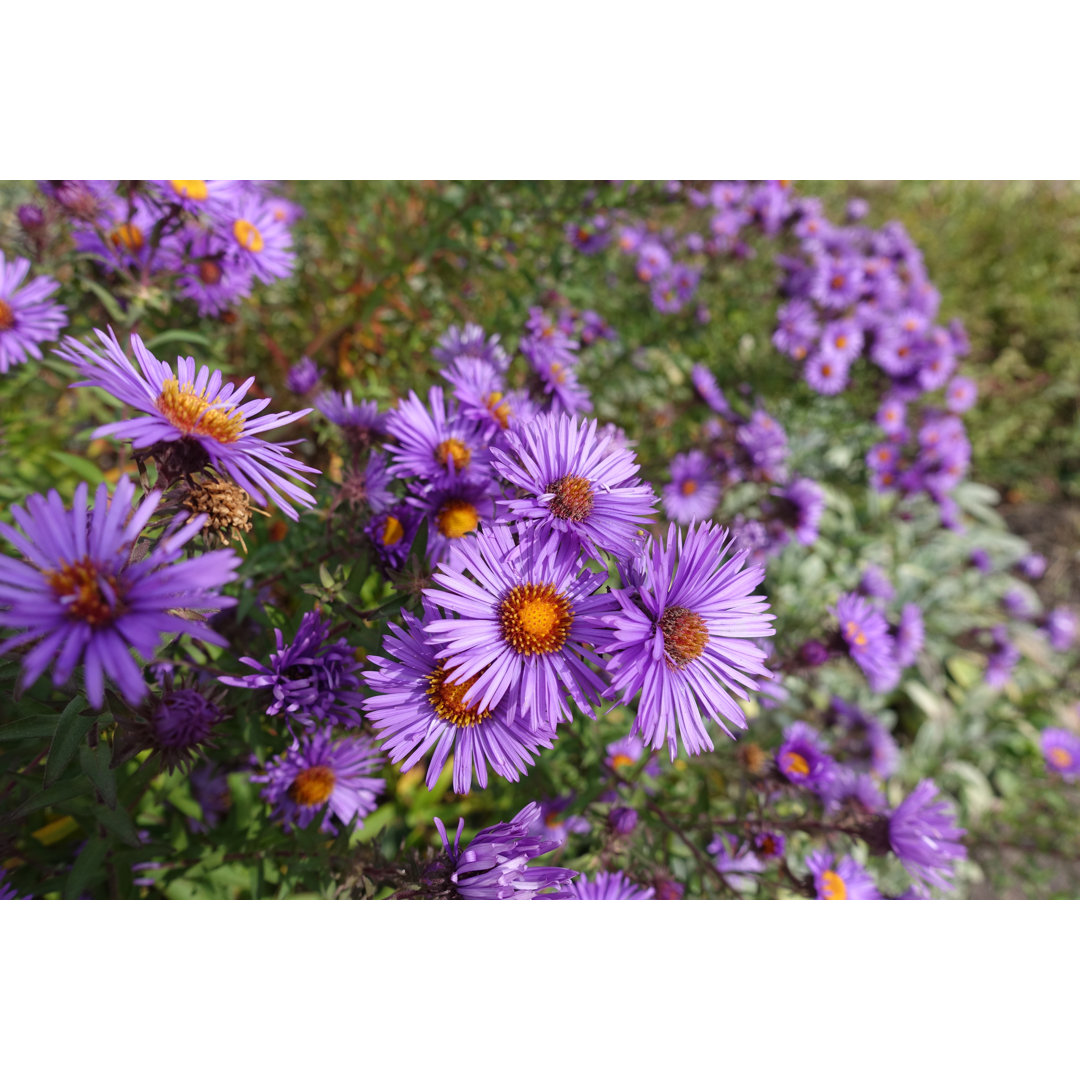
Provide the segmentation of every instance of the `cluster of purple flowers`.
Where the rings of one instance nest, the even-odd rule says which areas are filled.
[[[59,287],[59,283],[44,274],[27,281],[31,264],[27,258],[16,258],[9,262],[0,251],[0,374],[6,374],[12,366],[24,363],[31,358],[40,360],[42,345],[56,340],[67,323],[66,308],[50,299]]]

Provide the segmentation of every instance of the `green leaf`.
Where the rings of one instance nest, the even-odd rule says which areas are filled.
[[[87,481],[91,486],[91,490],[101,483],[107,483],[106,478],[98,467],[86,459],[63,451],[53,450],[50,455],[73,472],[81,479]]]
[[[131,847],[138,847],[141,843],[130,817],[120,806],[113,809],[103,806],[96,806],[94,813],[99,823],[111,834],[115,836]]]
[[[85,743],[79,747],[79,759],[83,771],[91,780],[105,802],[111,808],[116,808],[117,794],[116,776],[110,766],[110,750],[104,742],[100,742],[93,750]]]
[[[55,735],[59,719],[58,715],[39,714],[22,718],[11,723],[0,726],[0,742],[36,738]]]
[[[80,696],[73,699],[64,710],[59,719],[54,737],[50,747],[46,764],[44,784],[47,789],[59,779],[75,755],[90,729],[97,719],[96,714],[78,715],[87,704],[86,699]]]
[[[120,306],[116,298],[106,290],[91,279],[81,278],[80,283],[100,300],[111,318],[117,323],[125,327],[129,326],[129,317]]]
[[[109,848],[108,839],[98,836],[92,836],[87,841],[75,861],[64,887],[63,898],[69,900],[77,899],[102,872],[104,860]]]
[[[202,334],[194,331],[179,329],[173,329],[159,334],[145,343],[148,349],[153,350],[164,345],[177,342],[193,344],[205,349],[211,349],[211,342]]]
[[[15,810],[0,819],[0,824],[23,817],[37,810],[86,794],[90,791],[90,785],[85,777],[81,776],[69,780],[62,781],[30,797]]]

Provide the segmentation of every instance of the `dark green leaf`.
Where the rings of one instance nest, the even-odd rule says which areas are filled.
[[[86,707],[87,701],[80,696],[73,699],[61,714],[47,758],[44,781],[46,789],[58,780],[77,752],[79,747],[97,718],[95,714],[80,715],[80,710]]]
[[[37,715],[25,717],[0,727],[0,742],[44,737],[55,735],[60,716],[54,715]]]
[[[117,800],[116,776],[110,766],[110,750],[104,742],[100,742],[93,750],[85,743],[79,747],[80,763],[84,773],[89,777],[109,808],[115,808]]]
[[[80,776],[69,780],[59,782],[29,798],[15,810],[0,819],[0,824],[23,817],[37,810],[57,804],[73,798],[87,794],[92,788],[86,777]]]
[[[114,835],[130,846],[135,847],[140,846],[140,841],[130,817],[120,806],[113,809],[99,805],[95,810],[95,815],[98,821],[109,833]]]
[[[67,901],[79,898],[96,879],[103,875],[105,858],[109,849],[108,839],[93,835],[87,841],[75,861],[64,888],[63,896]]]

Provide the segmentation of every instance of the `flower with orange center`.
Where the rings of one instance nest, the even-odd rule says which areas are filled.
[[[92,627],[111,625],[117,616],[123,613],[126,609],[121,586],[116,576],[105,572],[102,566],[86,555],[71,564],[61,561],[60,569],[44,572],[45,577],[58,600],[65,605],[69,617],[86,622]]]
[[[113,247],[135,253],[142,250],[144,243],[144,237],[141,229],[135,223],[125,223],[112,230],[108,235]]]
[[[445,502],[437,513],[436,521],[439,532],[448,539],[458,539],[476,530],[480,520],[478,511],[474,505],[468,501],[457,499],[450,499]]]
[[[670,464],[671,481],[664,486],[662,495],[664,510],[669,518],[679,524],[688,524],[711,517],[718,505],[721,494],[721,484],[715,479],[713,465],[702,451],[696,450],[674,456]]]
[[[205,180],[173,180],[169,181],[175,194],[183,198],[198,202],[204,202],[208,196],[208,188]]]
[[[685,668],[691,661],[699,658],[705,650],[709,637],[707,625],[701,616],[683,607],[675,606],[665,609],[659,621],[659,625],[663,638],[663,647],[668,664],[674,668]]]
[[[13,329],[15,325],[15,318],[14,313],[10,305],[2,298],[0,298],[0,332],[7,331]]]
[[[457,727],[464,728],[478,724],[488,719],[491,715],[491,710],[465,705],[463,700],[466,693],[476,682],[476,676],[457,684],[448,684],[445,664],[439,663],[435,669],[428,677],[429,687],[427,693],[429,703],[440,719]]]
[[[1073,782],[1080,776],[1080,736],[1069,730],[1062,728],[1046,728],[1042,733],[1041,739],[1044,758],[1048,769],[1068,781]]]
[[[573,609],[566,597],[557,592],[551,584],[530,584],[513,586],[499,606],[499,619],[504,640],[520,655],[546,654],[560,650],[565,643],[573,620]]]
[[[317,807],[327,802],[335,786],[335,776],[332,769],[324,765],[315,765],[301,771],[289,786],[288,791],[289,797],[301,807]]]
[[[263,238],[258,228],[249,221],[242,219],[238,219],[233,224],[233,234],[237,242],[246,251],[257,254],[263,250],[264,244]]]
[[[459,472],[465,469],[471,460],[472,455],[470,450],[460,439],[450,438],[439,443],[435,450],[435,460],[445,468],[452,462],[455,470]]]
[[[448,414],[446,398],[441,387],[435,386],[429,391],[427,407],[413,391],[384,417],[384,430],[395,442],[387,447],[393,475],[429,481],[438,484],[455,479],[476,480],[487,475],[487,458],[479,422],[465,418],[456,409]]]
[[[850,856],[844,856],[833,869],[834,855],[824,851],[814,851],[806,859],[806,865],[813,875],[817,899],[822,900],[877,900],[881,897],[869,872]]]
[[[211,402],[205,394],[197,392],[193,383],[187,382],[181,385],[175,377],[165,381],[155,404],[161,415],[185,435],[197,434],[207,436],[222,444],[234,443],[241,436],[245,417],[234,408],[219,408],[220,398],[216,397]]]

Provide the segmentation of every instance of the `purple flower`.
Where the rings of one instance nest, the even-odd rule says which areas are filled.
[[[566,412],[572,416],[591,412],[592,404],[588,392],[580,385],[572,365],[575,358],[550,340],[543,338],[523,338],[520,344],[521,350],[537,375],[544,390],[551,397],[553,410]]]
[[[750,640],[773,635],[766,598],[752,591],[765,577],[762,567],[744,568],[745,552],[731,553],[732,542],[727,532],[715,524],[701,523],[681,533],[671,524],[665,542],[650,539],[632,575],[632,586],[614,591],[620,610],[607,620],[614,633],[607,667],[612,679],[611,694],[626,705],[641,691],[633,731],[656,750],[666,742],[673,761],[677,753],[677,732],[691,755],[714,747],[702,720],[713,717],[730,736],[725,719],[740,729],[746,727],[745,717],[734,697],[745,698],[747,689],[759,689],[753,675],[768,676],[764,652]]]
[[[828,852],[817,851],[806,857],[806,865],[813,875],[818,900],[877,900],[881,898],[871,875],[850,856],[844,856],[834,871],[833,866],[834,856]]]
[[[853,810],[859,814],[868,815],[879,814],[885,811],[887,807],[886,799],[871,776],[846,767],[838,767],[832,772],[820,793],[827,813],[836,813],[842,810]]]
[[[437,386],[430,389],[428,397],[430,412],[413,390],[384,420],[385,432],[397,440],[397,445],[388,446],[392,474],[399,476],[413,476],[429,481],[462,476],[474,481],[488,474],[488,457],[478,424],[457,415],[448,414],[442,388]]]
[[[1002,598],[1002,607],[1009,616],[1018,619],[1027,619],[1035,614],[1036,609],[1028,595],[1019,588],[1014,587],[1006,591]]]
[[[332,819],[357,829],[376,804],[376,797],[385,790],[386,780],[372,775],[381,768],[383,760],[369,737],[362,735],[350,736],[333,742],[329,730],[302,735],[288,750],[267,762],[264,771],[251,777],[253,783],[266,785],[261,792],[262,797],[273,806],[273,816],[281,821],[288,832],[295,826],[304,829],[328,810],[319,830],[333,834],[338,833]]]
[[[652,281],[650,293],[654,307],[660,312],[670,314],[679,312],[690,302],[696,290],[700,276],[700,271],[682,264],[675,264],[669,268],[657,274]]]
[[[491,365],[499,372],[504,372],[509,365],[510,359],[506,352],[499,343],[500,339],[499,334],[486,337],[482,328],[474,324],[466,324],[463,330],[455,326],[450,328],[439,340],[432,354],[439,363],[448,366],[456,360],[465,359],[482,361]]]
[[[150,182],[157,198],[179,206],[190,214],[197,215],[206,212],[227,210],[228,205],[239,193],[235,182],[224,180],[163,180]]]
[[[134,548],[162,496],[154,491],[134,507],[135,484],[124,475],[111,498],[103,483],[89,506],[87,484],[78,485],[71,510],[65,509],[56,491],[28,496],[26,507],[14,506],[10,509],[19,529],[0,522],[0,534],[20,552],[24,562],[0,554],[0,625],[21,631],[0,646],[0,654],[37,641],[23,659],[23,686],[30,687],[52,663],[54,685],[61,686],[80,663],[85,665],[86,696],[97,709],[104,703],[104,675],[114,679],[126,701],[136,703],[147,694],[142,672],[130,653],[133,648],[147,663],[153,659],[165,634],[181,633],[225,647],[226,641],[203,622],[183,617],[177,612],[216,611],[235,605],[236,599],[219,595],[222,585],[234,580],[240,560],[229,548],[177,562],[185,545],[206,521],[202,514],[180,527],[171,524],[143,558],[131,562]]]
[[[983,549],[973,549],[970,554],[971,565],[983,574],[989,574],[993,568],[991,559],[988,553]]]
[[[382,567],[388,570],[399,570],[404,566],[423,517],[414,507],[403,502],[376,514],[363,529],[368,538]]]
[[[115,272],[138,273],[144,271],[152,274],[163,267],[162,248],[151,243],[157,225],[163,218],[165,210],[138,196],[130,202],[118,196],[107,201],[101,208],[93,227],[83,226],[73,230],[72,239],[78,251],[89,254],[109,270]]]
[[[702,364],[698,363],[693,366],[690,375],[691,383],[698,394],[705,403],[718,414],[730,419],[734,417],[734,413],[718,385],[715,377],[711,371]]]
[[[48,299],[60,286],[51,278],[43,275],[23,284],[31,265],[26,258],[16,258],[9,264],[0,251],[0,374],[7,373],[12,366],[26,362],[31,357],[40,360],[42,355],[39,345],[55,340],[67,323],[66,308]]]
[[[896,743],[889,731],[876,719],[858,708],[835,696],[831,699],[830,706],[837,720],[850,737],[843,746],[846,760],[854,762],[859,769],[867,769],[879,777],[888,777],[894,773],[898,765],[900,753]]]
[[[580,253],[588,255],[595,254],[605,249],[611,241],[609,222],[605,216],[598,215],[589,222],[575,223],[568,223],[566,227],[566,237]]]
[[[849,200],[846,206],[846,215],[849,221],[855,222],[863,219],[869,212],[869,205],[867,201],[861,198],[854,198]]]
[[[822,791],[830,782],[836,765],[829,754],[825,751],[819,734],[803,722],[797,721],[786,728],[784,740],[776,752],[776,762],[779,772],[792,784],[817,792]]]
[[[991,628],[992,646],[988,654],[988,663],[984,678],[987,685],[996,688],[1003,687],[1010,679],[1012,672],[1020,658],[1020,652],[1010,640],[1007,627],[1002,624]]]
[[[215,224],[216,234],[225,246],[228,261],[248,270],[260,281],[267,284],[278,278],[286,278],[293,272],[294,258],[290,250],[291,234],[288,225],[259,194],[239,196],[225,206],[214,209],[211,215]]]
[[[168,239],[163,247],[163,262],[166,269],[176,274],[175,286],[179,294],[195,303],[200,316],[216,316],[230,308],[238,301],[250,295],[253,283],[253,275],[248,267],[227,260],[222,242],[214,235],[199,229],[187,228],[176,236]]]
[[[820,342],[820,351],[823,356],[845,366],[850,365],[862,352],[864,341],[863,332],[853,319],[845,318],[826,323],[822,330]]]
[[[858,592],[865,597],[881,599],[885,601],[892,600],[896,592],[883,569],[875,565],[868,565],[864,571],[858,586]]]
[[[1080,737],[1066,729],[1048,728],[1042,732],[1041,746],[1047,768],[1071,782],[1080,777]]]
[[[783,478],[781,474],[788,452],[787,438],[783,428],[774,418],[762,410],[756,409],[749,420],[739,428],[736,438],[749,456],[754,467],[762,472],[765,476],[782,482]]]
[[[630,807],[620,806],[612,809],[609,814],[608,823],[613,832],[618,835],[626,836],[632,833],[637,825],[638,815],[637,811]]]
[[[591,830],[591,825],[585,817],[574,814],[564,817],[564,811],[575,801],[576,793],[571,791],[569,794],[540,802],[541,815],[530,827],[531,834],[562,845],[570,833],[579,834],[588,834]]]
[[[1045,572],[1047,564],[1045,557],[1036,552],[1030,552],[1017,562],[1016,569],[1025,576],[1032,580],[1036,580],[1042,577]]]
[[[946,400],[949,411],[955,413],[964,413],[973,406],[977,398],[977,387],[974,381],[961,375],[951,379],[946,392]]]
[[[360,692],[359,664],[352,649],[343,637],[335,643],[328,641],[331,619],[323,620],[317,610],[304,614],[295,636],[287,647],[280,629],[274,629],[277,650],[270,657],[268,666],[251,657],[243,657],[240,662],[254,670],[256,674],[243,676],[221,676],[218,680],[228,686],[271,690],[273,702],[265,711],[269,717],[283,712],[290,721],[294,719],[309,727],[317,720],[357,727],[362,720],[357,710],[363,700]]]
[[[528,424],[512,427],[506,434],[506,450],[491,449],[495,467],[505,480],[520,487],[526,497],[501,501],[502,521],[535,521],[547,530],[573,537],[591,557],[600,558],[605,550],[619,557],[630,557],[640,549],[642,528],[652,520],[656,499],[651,487],[637,476],[639,466],[632,452],[615,447],[609,438],[597,437],[597,421],[576,421],[566,415],[541,416]]]
[[[379,408],[377,402],[364,400],[354,403],[351,390],[341,393],[331,390],[327,390],[317,396],[312,404],[329,421],[342,429],[348,439],[355,442],[369,441],[375,435],[383,432],[386,424],[386,417],[379,417]]]
[[[704,453],[699,450],[693,450],[685,454],[676,454],[671,463],[671,482],[664,486],[662,495],[664,510],[668,518],[681,525],[685,525],[710,518],[719,504],[722,489],[714,474],[713,467]]]
[[[23,899],[32,899],[28,896],[24,897],[19,897],[14,886],[5,880],[6,876],[6,870],[0,866],[0,901]]]
[[[715,834],[707,849],[708,853],[715,856],[714,865],[729,886],[736,889],[746,888],[755,880],[752,875],[760,873],[765,869],[765,865],[749,844],[744,843],[740,846],[739,838],[729,833]]]
[[[460,819],[452,848],[441,819],[434,819],[445,849],[444,860],[448,863],[449,881],[459,899],[469,900],[539,899],[551,889],[560,891],[576,876],[576,872],[560,867],[529,867],[529,860],[554,850],[560,844],[533,836],[530,830],[540,816],[540,807],[532,801],[508,823],[503,823],[481,830],[463,850],[459,846],[465,819]]]
[[[800,361],[805,360],[818,339],[821,328],[813,305],[804,299],[794,299],[781,307],[777,313],[778,325],[771,339],[776,348],[794,360]]]
[[[586,570],[577,546],[537,525],[520,531],[517,541],[510,527],[496,524],[463,538],[457,545],[459,570],[443,566],[432,576],[439,587],[423,590],[427,598],[458,617],[431,621],[425,627],[430,640],[443,648],[438,654],[456,683],[476,679],[463,698],[463,704],[491,710],[509,695],[512,710],[531,718],[532,726],[550,728],[570,716],[567,695],[582,709],[596,704],[606,682],[587,665],[612,638],[603,617],[615,607],[611,595],[596,593],[607,573]]]
[[[594,879],[580,878],[567,887],[567,899],[586,900],[649,900],[654,898],[656,889],[641,887],[624,876],[621,871],[609,872],[599,870]]]
[[[766,831],[754,835],[751,842],[755,852],[762,860],[782,859],[786,849],[786,837],[781,833],[770,831]]]
[[[1052,647],[1058,651],[1066,651],[1071,647],[1076,637],[1078,626],[1077,617],[1072,611],[1063,607],[1056,607],[1047,615],[1043,628]]]
[[[804,376],[808,385],[818,393],[829,396],[837,394],[844,390],[848,384],[849,363],[823,352],[815,352],[806,362],[804,369]]]
[[[493,523],[495,516],[494,497],[501,493],[498,484],[491,478],[475,483],[464,479],[450,479],[414,490],[407,501],[427,518],[429,524],[427,555],[431,565],[444,561],[456,566],[455,560],[458,543],[462,538],[475,532],[481,523]]]
[[[897,435],[904,431],[906,416],[906,407],[903,401],[895,398],[889,398],[882,402],[876,417],[876,422],[885,433],[891,435]]]
[[[268,442],[259,435],[305,416],[310,410],[256,416],[271,402],[268,398],[241,403],[254,377],[234,389],[232,382],[224,385],[222,375],[204,365],[196,370],[195,359],[178,357],[175,370],[149,353],[138,334],[130,337],[140,370],[134,370],[111,330],[108,337],[98,329],[97,335],[104,348],[100,354],[69,336],[58,353],[73,364],[84,378],[74,386],[99,386],[120,401],[149,415],[104,425],[94,432],[95,436],[113,435],[131,439],[135,449],[180,441],[183,450],[200,455],[202,459],[187,462],[189,472],[207,461],[234,481],[264,507],[268,497],[289,517],[296,521],[299,515],[286,499],[312,506],[316,499],[293,481],[313,486],[301,473],[319,473],[317,469],[290,459],[288,447]]]
[[[825,506],[824,492],[818,484],[807,478],[801,477],[791,481],[784,489],[773,489],[772,494],[783,500],[779,514],[780,520],[792,530],[800,543],[808,546],[814,544],[818,537],[818,525]]]
[[[955,824],[955,810],[940,794],[933,780],[923,778],[889,818],[889,845],[909,874],[920,882],[946,890],[953,889],[954,864],[967,858],[966,847],[956,842],[966,831]]]
[[[637,261],[636,272],[640,281],[648,283],[652,281],[656,276],[669,268],[672,262],[670,254],[659,239],[653,236],[648,236],[636,247]]]
[[[869,601],[855,594],[844,594],[839,597],[835,608],[829,609],[839,622],[841,636],[848,653],[863,671],[872,690],[879,693],[887,692],[895,687],[899,681],[900,669],[895,656],[895,644],[888,631],[888,625],[883,614],[871,605]]]
[[[455,793],[468,794],[474,773],[479,787],[487,788],[488,766],[505,779],[515,781],[526,773],[539,747],[551,748],[550,736],[532,731],[522,718],[510,715],[506,699],[487,710],[462,701],[476,679],[450,684],[445,664],[436,657],[436,650],[426,639],[422,623],[406,611],[401,611],[405,626],[389,625],[389,632],[383,639],[383,650],[393,658],[369,657],[376,670],[367,672],[364,677],[374,693],[364,701],[365,710],[394,764],[403,760],[401,771],[406,772],[432,751],[426,775],[427,788],[433,789],[452,751],[454,756],[453,783]],[[425,605],[425,618],[429,621],[440,613]]]
[[[160,750],[171,768],[189,758],[199,757],[199,748],[209,741],[215,727],[223,718],[221,708],[194,688],[181,688],[164,692],[155,705],[151,720],[151,726],[154,744]]]
[[[302,356],[298,362],[290,367],[286,380],[286,385],[289,391],[299,396],[304,396],[311,392],[319,381],[322,373],[320,368],[307,356]]]

